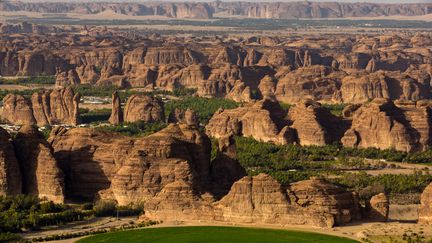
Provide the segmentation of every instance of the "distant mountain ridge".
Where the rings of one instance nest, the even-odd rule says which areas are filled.
[[[215,14],[222,14],[227,17],[234,16],[240,16],[254,18],[267,18],[280,19],[303,18],[335,18],[368,17],[393,16],[397,15],[404,16],[418,16],[432,14],[432,3],[394,4],[366,3],[328,2],[313,2],[309,1],[289,2],[224,2],[220,1],[206,2],[144,2],[140,3],[136,2],[61,2],[3,2],[0,2],[0,11],[26,11],[48,13],[68,13],[95,14],[107,11],[112,11],[118,14],[134,16],[149,16],[153,15],[174,18],[185,18],[208,19],[213,18]]]

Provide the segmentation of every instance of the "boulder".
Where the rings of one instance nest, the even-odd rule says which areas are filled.
[[[375,221],[381,221],[385,222],[388,220],[389,210],[390,203],[387,195],[383,193],[374,196],[369,200],[368,218]]]
[[[135,122],[139,121],[148,122],[156,122],[165,120],[164,111],[164,106],[162,101],[157,98],[143,95],[132,95],[127,101],[125,106],[124,113],[124,122]]]

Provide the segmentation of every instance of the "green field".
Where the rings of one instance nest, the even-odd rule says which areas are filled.
[[[209,243],[213,242],[234,243],[248,242],[246,243],[283,242],[304,243],[308,242],[321,243],[329,242],[333,243],[346,242],[348,243],[357,241],[345,238],[305,232],[280,230],[251,228],[221,227],[169,227],[165,228],[151,228],[145,229],[102,234],[82,239],[76,242],[81,243],[108,242],[113,242],[117,243],[122,242],[134,242],[183,243],[199,243],[204,242]]]

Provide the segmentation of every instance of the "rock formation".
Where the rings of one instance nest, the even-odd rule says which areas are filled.
[[[14,140],[14,144],[16,155],[22,170],[23,193],[36,196],[58,203],[64,203],[64,187],[63,174],[58,165],[52,153],[52,149],[41,133],[34,127],[27,125],[22,127]]]
[[[306,100],[296,104],[294,107],[290,108],[288,115],[288,119],[292,121],[290,128],[295,130],[297,137],[296,141],[301,145],[323,145],[332,143],[339,140],[342,135],[341,132],[344,128],[342,122],[337,118],[331,114],[329,110],[324,108],[318,103],[311,100]]]
[[[293,143],[293,132],[287,125],[287,123],[284,119],[286,112],[280,107],[279,103],[268,100],[264,100],[258,102],[234,109],[230,110],[219,110],[211,119],[206,127],[207,134],[212,137],[219,138],[231,135],[241,135],[247,137],[252,137],[258,140],[266,142],[272,142],[280,144]]]
[[[169,114],[168,121],[170,123],[183,123],[189,125],[198,125],[198,119],[196,114],[193,110],[189,108],[185,110],[183,110],[176,108]]]
[[[41,126],[59,124],[75,125],[79,124],[79,106],[80,96],[79,94],[75,94],[72,88],[64,88],[60,89],[55,89],[39,93],[39,92],[33,94],[30,99],[21,95],[9,94],[2,100],[4,105],[3,109],[2,118],[8,122],[15,125],[36,125]]]
[[[114,92],[112,95],[112,111],[109,120],[110,124],[117,125],[123,122],[123,112],[121,108],[121,101],[119,96],[117,92]]]
[[[19,164],[17,160],[15,155],[14,148],[11,142],[11,138],[7,131],[0,127],[0,196],[13,195],[22,194],[22,180]]]
[[[379,193],[381,194],[376,195],[371,198],[368,206],[371,208],[369,208],[368,217],[371,219],[375,221],[381,221],[385,222],[388,220],[389,210],[390,203],[387,195],[383,193]]]
[[[432,224],[432,183],[425,188],[425,189],[421,195],[421,204],[418,211],[419,217],[419,218],[418,222],[422,224],[428,224],[428,225]]]
[[[170,3],[160,2],[138,3],[113,3],[97,2],[87,3],[73,2],[61,3],[61,4],[49,2],[16,2],[0,2],[0,10],[5,11],[25,11],[49,13],[66,13],[89,14],[98,14],[107,11],[111,11],[117,14],[133,16],[145,16],[152,15],[163,16],[173,18],[187,18],[208,19],[213,18],[213,14],[228,14],[228,17],[233,16],[241,16],[247,18],[265,18],[278,19],[311,18],[338,18],[361,17],[394,16],[392,15],[413,16],[426,15],[431,13],[427,3],[411,4],[395,4],[359,3],[321,2],[284,2],[280,3],[264,2],[207,2],[176,2]]]
[[[165,120],[163,104],[158,98],[148,96],[140,95],[132,95],[127,101],[125,106],[124,113],[124,121],[127,122],[137,122],[135,121],[152,122],[163,121]]]
[[[308,224],[321,227],[332,227],[335,225],[342,225],[354,219],[358,218],[359,212],[358,200],[355,195],[335,186],[321,180],[315,179],[294,183],[286,189],[282,188],[280,184],[268,175],[263,174],[253,177],[246,177],[234,183],[230,191],[216,206],[220,213],[221,220],[231,222],[254,223],[299,224]]]
[[[352,116],[352,124],[350,129],[346,131],[341,141],[344,146],[365,148],[372,147],[383,149],[392,149],[409,152],[414,151],[420,151],[426,149],[430,143],[430,104],[427,102],[398,102],[394,103],[385,99],[375,99],[370,103],[363,105],[354,112]]]

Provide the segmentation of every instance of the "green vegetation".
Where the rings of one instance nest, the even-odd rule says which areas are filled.
[[[236,137],[237,157],[241,165],[247,170],[248,174],[253,175],[263,172],[272,176],[281,183],[285,185],[294,182],[306,179],[312,176],[324,176],[333,175],[333,182],[350,189],[354,189],[358,191],[372,187],[380,187],[388,193],[420,193],[432,180],[432,175],[427,171],[420,171],[415,174],[409,175],[386,175],[372,176],[365,173],[344,173],[343,169],[373,169],[379,167],[379,163],[373,166],[365,162],[363,158],[378,159],[386,159],[390,161],[432,161],[431,151],[411,154],[388,150],[368,149],[358,149],[344,148],[338,145],[316,146],[281,145],[259,142],[250,138]]]
[[[161,242],[175,242],[179,243],[202,242],[223,242],[227,243],[248,242],[252,243],[265,242],[294,242],[298,243],[315,242],[323,243],[328,242],[336,243],[340,242],[348,243],[357,241],[345,238],[306,232],[291,231],[267,229],[249,228],[223,227],[167,227],[165,228],[153,228],[130,231],[102,234],[77,241],[78,243],[95,242]]]
[[[162,122],[147,123],[142,121],[137,121],[139,122],[129,123],[124,123],[119,125],[113,126],[112,125],[108,126],[100,126],[95,128],[99,130],[101,131],[116,132],[128,136],[147,136],[161,130],[167,126],[167,124]]]
[[[432,175],[427,172],[426,173],[419,171],[413,174],[386,174],[374,176],[369,175],[364,172],[356,173],[345,173],[340,177],[331,180],[332,181],[343,186],[357,191],[361,191],[366,188],[369,188],[378,186],[382,186],[385,191],[392,194],[395,193],[399,194],[406,193],[421,193],[428,184],[432,182]]]
[[[21,77],[16,79],[12,79],[0,78],[0,84],[19,84],[23,85],[32,84],[55,84],[55,76],[32,76],[30,77]]]
[[[97,109],[93,110],[83,109],[81,107],[80,112],[81,122],[85,124],[97,122],[106,122],[108,121],[111,114],[111,109]]]
[[[322,104],[322,107],[329,109],[332,114],[336,116],[342,116],[342,112],[343,110],[346,106],[346,104]]]
[[[19,232],[24,229],[38,229],[43,226],[56,225],[83,219],[90,216],[92,212],[77,210],[71,207],[50,202],[41,202],[37,197],[20,195],[13,197],[0,197],[0,233],[15,232]]]
[[[228,109],[232,109],[238,107],[240,104],[230,100],[219,98],[215,98],[191,97],[186,97],[180,100],[171,100],[165,104],[165,115],[168,117],[171,112],[176,108],[185,110],[189,108],[195,111],[198,117],[199,123],[206,125],[210,119],[217,110],[221,108]]]
[[[84,204],[81,206],[73,206],[61,204],[57,204],[49,201],[42,201],[36,197],[27,195],[19,195],[17,196],[0,197],[0,242],[5,242],[1,239],[17,237],[13,234],[25,230],[37,230],[44,226],[59,225],[74,221],[84,220],[96,216],[131,216],[140,215],[144,209],[142,204],[133,204],[125,206],[117,206],[113,201],[99,201],[94,204]]]

